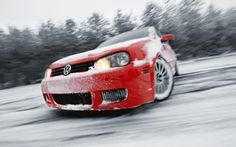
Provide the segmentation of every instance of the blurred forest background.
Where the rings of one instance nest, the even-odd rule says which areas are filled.
[[[117,10],[117,14],[112,21],[107,20],[103,15],[94,12],[86,21],[78,24],[72,19],[68,19],[62,24],[56,25],[53,21],[49,20],[41,24],[37,31],[33,31],[29,28],[19,29],[13,26],[9,27],[8,31],[4,31],[0,28],[0,89],[30,84],[39,83],[44,76],[44,72],[52,62],[66,56],[94,49],[101,43],[111,37],[118,34],[141,27],[150,26],[155,26],[162,34],[167,33],[171,33],[175,35],[175,40],[172,44],[180,60],[184,60],[206,56],[211,56],[236,51],[236,9],[234,8],[222,11],[217,9],[212,5],[207,8],[203,7],[203,2],[200,0],[183,0],[178,4],[174,4],[168,1],[163,5],[159,5],[155,3],[148,3],[145,7],[142,16],[134,16],[130,14],[124,14],[121,10]]]

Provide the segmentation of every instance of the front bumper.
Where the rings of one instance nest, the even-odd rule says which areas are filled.
[[[43,93],[45,100],[49,107],[53,107],[58,109],[69,110],[105,110],[112,110],[127,109],[137,107],[146,103],[152,102],[154,100],[153,79],[151,67],[147,73],[147,66],[135,67],[131,64],[125,67],[112,69],[104,71],[91,71],[80,73],[75,73],[68,76],[61,76],[48,78],[43,80],[41,84]],[[87,93],[91,93],[92,101],[92,105],[60,105],[55,102],[53,98],[52,94],[66,94],[83,93]],[[102,95],[103,91],[116,90],[119,89],[126,89],[128,94],[124,100],[118,102],[106,103]]]

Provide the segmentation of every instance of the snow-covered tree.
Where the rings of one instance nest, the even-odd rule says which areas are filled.
[[[154,26],[158,31],[160,28],[160,26],[162,18],[162,8],[155,3],[151,2],[153,3],[148,3],[146,6],[141,19],[143,24],[142,25],[146,27],[147,26]]]
[[[114,16],[113,24],[113,28],[115,28],[115,33],[118,34],[132,30],[136,27],[136,25],[132,19],[131,15],[129,14],[122,14],[122,11],[121,10],[117,10],[117,13],[115,17]]]
[[[106,40],[109,37],[110,33],[109,22],[101,15],[97,13],[93,13],[87,20],[87,21],[82,23],[80,26],[79,31],[79,35],[80,39],[84,45],[85,44],[86,44],[86,48],[94,49],[96,47],[102,42]]]

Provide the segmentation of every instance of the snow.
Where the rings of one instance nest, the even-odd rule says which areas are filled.
[[[185,73],[194,72],[204,71],[216,69],[220,67],[224,68],[229,67],[234,67],[236,64],[236,58],[235,60],[236,55],[234,52],[233,54],[229,54],[225,55],[224,54],[220,56],[210,57],[205,58],[197,59],[181,62],[179,62],[180,66],[179,71],[180,69],[180,73],[185,74]]]
[[[73,110],[75,111],[78,110],[76,111],[81,110],[87,110],[91,109],[91,105],[67,105],[65,106],[59,106],[64,110]]]
[[[137,60],[137,59],[132,63],[134,63],[134,67],[138,67],[142,66],[148,62],[145,60]]]
[[[162,47],[162,45],[160,41],[154,40],[152,40],[146,44],[143,48],[143,50],[145,50],[147,54],[145,58],[146,59],[141,60],[137,60],[137,58],[134,62],[134,67],[138,67],[143,65],[147,63],[149,63],[151,65],[153,64],[153,60],[160,51],[160,50]]]
[[[147,43],[145,47],[144,48],[147,52],[146,59],[149,63],[151,65],[153,64],[153,60],[160,51],[162,47],[162,46],[161,42],[156,40],[152,40],[151,42]]]
[[[67,76],[58,76],[47,79],[44,79],[44,81],[47,81],[49,86],[48,85],[48,90],[55,93],[66,91],[68,93],[73,93],[75,92],[71,89],[75,89],[69,87],[68,84],[58,84],[56,83],[65,83],[69,80],[66,79],[72,79],[69,81],[75,84],[71,84],[71,86],[75,86],[76,88],[81,90],[81,93],[85,88],[83,87],[99,87],[100,85],[100,83],[90,83],[92,82],[90,81],[96,81],[96,79],[94,80],[94,76],[93,75],[104,73],[110,73],[113,71],[119,71],[120,69],[120,67],[116,67],[118,68],[102,69],[91,69],[90,71],[78,73],[74,73]],[[82,84],[78,84],[78,78],[76,77],[80,77],[80,82],[84,83]],[[108,85],[110,84],[109,81],[105,83]],[[54,85],[56,84],[57,84],[56,88]],[[87,92],[89,91],[85,91],[83,92]],[[90,82],[88,82],[89,80]]]
[[[235,98],[236,92],[236,54],[184,62],[180,62],[180,70],[182,75],[176,78],[175,87],[172,95],[169,100],[159,103],[154,103],[125,112],[89,113],[60,113],[47,108],[43,100],[41,93],[40,85],[33,85],[20,87],[4,90],[0,90],[0,125],[0,145],[5,147],[10,146],[73,146],[85,146],[104,147],[111,146],[115,147],[126,146],[134,146],[139,147],[143,146],[188,147],[207,147],[211,146],[218,147],[232,147],[236,145],[236,108],[235,110],[236,102]]]

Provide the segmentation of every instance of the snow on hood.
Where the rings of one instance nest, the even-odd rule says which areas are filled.
[[[149,37],[145,37],[147,38],[142,38],[128,41],[120,43],[115,44],[110,46],[99,48],[89,51],[82,53],[80,53],[73,55],[67,57],[59,60],[53,63],[54,64],[66,64],[66,63],[75,61],[88,58],[98,57],[104,54],[112,51],[113,50],[121,48],[126,48],[133,44],[138,42],[143,41],[150,39]]]

